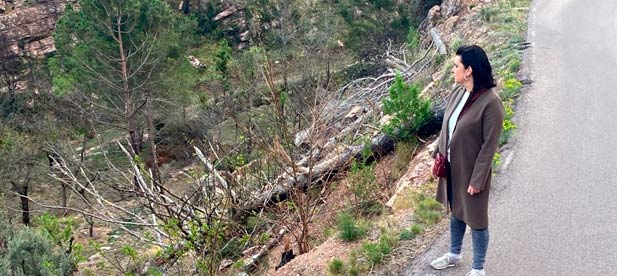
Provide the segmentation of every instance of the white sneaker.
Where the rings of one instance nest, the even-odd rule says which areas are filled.
[[[485,271],[483,270],[479,270],[473,269],[467,273],[466,276],[486,276]]]
[[[456,266],[460,262],[462,258],[461,257],[457,257],[449,253],[447,253],[442,256],[432,261],[430,264],[433,269],[440,270]]]

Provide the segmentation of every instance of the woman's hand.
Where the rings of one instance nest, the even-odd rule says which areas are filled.
[[[480,190],[470,185],[469,185],[467,190],[468,194],[472,196],[476,194],[480,193]]]

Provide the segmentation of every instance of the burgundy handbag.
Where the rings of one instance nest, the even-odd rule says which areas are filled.
[[[433,175],[437,177],[445,177],[446,175],[446,171],[445,164],[446,160],[445,156],[440,153],[436,153],[438,154],[434,160],[433,171]]]

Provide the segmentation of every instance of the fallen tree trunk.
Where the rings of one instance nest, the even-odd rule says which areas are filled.
[[[434,134],[439,132],[441,128],[444,116],[445,108],[446,107],[445,102],[437,105],[433,105],[432,112],[433,116],[423,125],[417,130],[417,135],[421,137],[427,137]]]
[[[361,153],[363,148],[361,145],[353,145],[337,153],[336,150],[331,150],[331,155],[312,167],[309,174],[309,169],[305,167],[299,167],[294,174],[284,173],[276,178],[275,185],[268,191],[260,194],[242,207],[243,213],[248,215],[252,212],[258,212],[264,208],[273,204],[287,200],[290,192],[299,190],[306,191],[307,188],[321,185],[323,181],[335,177],[340,172],[346,170],[352,161],[364,161]],[[370,145],[372,156],[367,162],[372,162],[377,160],[394,150],[394,142],[391,138],[384,134],[380,134],[373,138]],[[417,134],[422,137],[426,137],[432,135],[440,130],[445,110],[445,103],[441,103],[433,106],[433,112],[434,116],[420,128]]]
[[[326,158],[318,164],[314,165],[309,175],[309,169],[305,167],[299,167],[293,176],[288,173],[284,173],[276,179],[275,184],[269,191],[262,193],[246,204],[242,207],[244,215],[253,212],[258,212],[264,208],[273,204],[287,200],[291,191],[298,190],[304,191],[311,186],[315,187],[322,184],[323,181],[335,177],[340,171],[345,171],[352,161],[364,161],[361,152],[364,146],[358,145],[353,145],[340,152],[333,151],[330,157]],[[394,150],[394,142],[391,138],[384,134],[380,134],[373,138],[370,145],[372,156],[367,162],[372,162],[377,160]],[[423,136],[428,136],[440,131],[445,109],[445,104],[441,103],[433,107],[433,117],[419,129],[418,135]]]
[[[341,171],[343,171],[350,165],[353,160],[360,161],[363,159],[361,152],[364,146],[357,145],[349,147],[339,154],[334,154],[335,156],[327,159],[314,166],[310,173],[306,172],[299,172],[294,176],[288,174],[284,174],[278,177],[275,185],[267,192],[261,194],[243,207],[245,213],[257,212],[264,208],[273,204],[287,200],[291,191],[296,190],[300,190],[304,191],[310,186],[316,186],[321,185],[324,180],[330,179],[335,176]],[[370,146],[374,159],[368,160],[370,162],[376,160],[394,150],[394,141],[385,134],[381,134],[373,138]]]
[[[275,237],[271,238],[267,244],[262,246],[260,250],[247,259],[244,260],[243,271],[248,273],[249,272],[256,268],[258,261],[272,249],[275,245],[279,243],[281,239],[287,231],[285,229],[281,229]]]

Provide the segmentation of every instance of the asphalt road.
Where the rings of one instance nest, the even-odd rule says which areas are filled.
[[[528,39],[533,45],[525,55],[526,70],[534,82],[521,97],[515,118],[519,128],[507,157],[507,168],[495,178],[491,194],[490,217],[490,243],[485,269],[489,276],[519,275],[524,276],[617,275],[617,59],[617,0],[535,0],[530,10]],[[469,228],[463,249],[464,265],[445,271],[435,271],[428,266],[430,260],[448,251],[449,234],[445,232],[425,254],[412,261],[403,275],[463,275],[469,271],[472,257]]]

